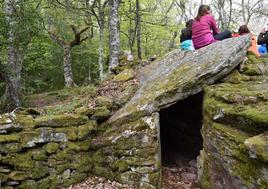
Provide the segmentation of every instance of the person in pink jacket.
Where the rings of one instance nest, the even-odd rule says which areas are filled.
[[[192,38],[195,49],[199,49],[200,48],[208,45],[214,42],[225,39],[231,37],[231,32],[229,31],[220,32],[216,24],[216,22],[214,18],[210,13],[211,8],[207,5],[201,5],[199,8],[198,13],[193,23],[192,28]]]

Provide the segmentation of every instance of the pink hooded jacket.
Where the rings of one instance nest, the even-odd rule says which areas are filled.
[[[202,16],[199,21],[194,20],[192,27],[192,38],[195,49],[199,49],[200,48],[208,45],[212,43],[218,41],[216,40],[212,37],[220,32],[216,25],[216,22],[213,16],[209,14],[206,15]]]

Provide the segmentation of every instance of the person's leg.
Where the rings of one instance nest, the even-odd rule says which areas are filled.
[[[223,40],[231,37],[231,32],[227,30],[225,31],[220,33],[216,35],[214,35],[214,39],[219,40]]]

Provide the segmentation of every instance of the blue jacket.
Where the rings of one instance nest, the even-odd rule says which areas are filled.
[[[258,49],[258,50],[260,54],[264,54],[267,53],[266,44],[264,44],[260,45],[260,47]]]
[[[183,50],[190,51],[195,50],[193,44],[192,40],[187,40],[183,41],[180,45],[180,48]]]

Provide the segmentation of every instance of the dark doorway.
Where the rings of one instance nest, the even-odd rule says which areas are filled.
[[[163,184],[165,184],[165,180],[171,178],[172,170],[177,177],[173,175],[175,179],[181,179],[180,182],[184,182],[192,184],[192,187],[188,185],[186,188],[197,188],[197,180],[196,158],[199,154],[199,152],[202,148],[202,144],[203,142],[200,130],[201,130],[203,117],[202,116],[202,111],[203,93],[199,93],[189,97],[167,108],[160,111],[160,126],[161,148],[162,161],[163,179]],[[168,187],[166,186],[162,188],[185,188],[182,186],[172,186]]]

